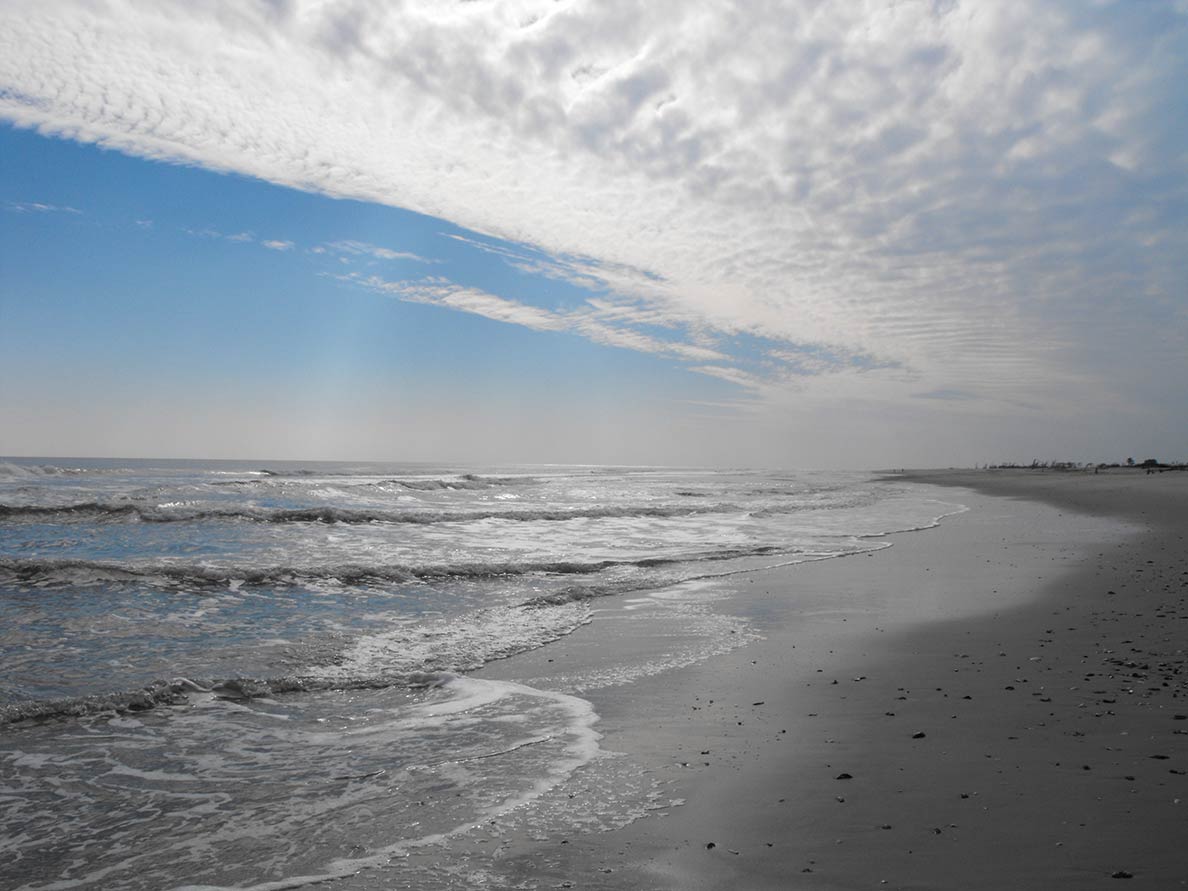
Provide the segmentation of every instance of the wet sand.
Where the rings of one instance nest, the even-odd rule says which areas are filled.
[[[1161,889],[1188,886],[1188,602],[1188,474],[1063,474],[1020,472],[914,472],[899,478],[936,486],[936,496],[971,507],[934,530],[893,536],[894,546],[874,554],[768,571],[742,581],[729,609],[757,624],[765,639],[692,667],[589,694],[600,714],[604,748],[627,753],[684,805],[611,832],[569,833],[544,841],[510,837],[493,852],[495,886],[622,889],[801,888],[999,889],[1120,887]],[[606,619],[554,646],[488,668],[490,674],[526,681],[615,644],[611,607]]]

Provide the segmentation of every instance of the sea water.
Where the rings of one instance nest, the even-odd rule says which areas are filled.
[[[286,888],[374,871],[397,871],[410,852],[436,846],[443,866],[416,886],[450,888],[450,842],[510,820],[540,832],[561,824],[594,829],[618,825],[656,807],[656,793],[600,748],[596,714],[582,691],[668,670],[746,643],[746,625],[714,609],[706,591],[727,590],[726,580],[768,566],[845,556],[884,547],[888,533],[928,527],[958,508],[866,474],[592,467],[472,467],[376,464],[6,459],[0,470],[0,888]],[[671,623],[675,645],[549,689],[483,679],[481,665],[554,642],[584,625],[610,596],[643,594],[653,617]],[[599,801],[575,810],[564,789],[596,766],[604,774]]]

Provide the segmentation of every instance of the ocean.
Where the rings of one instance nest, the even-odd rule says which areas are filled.
[[[512,827],[543,838],[562,827],[596,832],[678,804],[601,740],[596,711],[582,693],[672,670],[746,644],[757,632],[724,607],[733,585],[756,569],[853,555],[889,546],[888,534],[928,528],[962,507],[867,473],[578,466],[503,466],[0,458],[0,889],[282,889],[336,880],[351,886],[453,888],[474,885],[474,863],[451,859],[451,846]],[[633,620],[667,628],[662,649],[563,674],[545,687],[485,679],[482,665],[542,647],[578,631],[609,604],[628,602]],[[413,852],[433,851],[431,870],[414,864]],[[570,787],[600,790],[575,806]]]

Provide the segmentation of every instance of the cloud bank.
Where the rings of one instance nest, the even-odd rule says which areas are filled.
[[[241,2],[217,4],[7,0],[0,8],[0,118],[147,157],[242,173],[286,185],[408,208],[537,249],[557,260],[519,259],[525,269],[606,291],[581,315],[539,308],[447,283],[367,282],[370,287],[543,330],[569,330],[600,341],[673,356],[766,402],[858,396],[962,410],[987,400],[1024,411],[1051,410],[1088,395],[1123,401],[1184,370],[1188,268],[1188,87],[1188,5],[1121,2],[764,2],[648,3],[517,0],[506,2]],[[714,339],[748,335],[767,345],[745,369],[723,355]],[[701,333],[698,343],[666,343],[640,331],[638,325],[673,326]],[[383,258],[384,248],[342,241],[337,252]]]

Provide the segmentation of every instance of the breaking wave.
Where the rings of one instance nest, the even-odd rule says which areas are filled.
[[[730,505],[716,505],[712,507],[616,506],[543,509],[446,511],[434,510],[407,511],[319,506],[294,508],[230,507],[149,506],[128,503],[116,504],[86,502],[59,506],[31,505],[0,505],[0,520],[53,522],[92,521],[137,521],[153,523],[189,522],[205,520],[235,520],[265,523],[316,523],[367,524],[372,523],[415,524],[460,523],[487,520],[530,521],[564,521],[578,519],[628,518],[664,518],[733,511],[739,509]]]
[[[573,600],[560,603],[543,617],[538,603],[484,609],[410,629],[400,629],[359,638],[330,664],[314,665],[299,673],[263,678],[239,677],[217,680],[182,678],[156,681],[141,688],[83,696],[18,701],[0,705],[0,726],[25,721],[73,718],[106,712],[124,713],[145,711],[161,706],[187,705],[195,695],[230,700],[250,700],[295,693],[380,689],[396,687],[415,689],[439,685],[453,678],[453,673],[470,672],[484,664],[533,649],[562,638],[589,621],[590,611],[581,601]]]
[[[445,490],[478,490],[505,486],[522,485],[535,482],[529,478],[521,477],[483,477],[473,474],[465,474],[455,479],[390,479],[370,484],[374,486],[391,485],[398,485],[411,490],[422,491]]]
[[[86,502],[59,506],[33,505],[8,505],[0,504],[0,520],[17,519],[32,519],[91,520],[105,518],[115,519],[135,517],[140,514],[141,509],[132,504],[116,505],[93,502]]]
[[[253,699],[298,692],[375,689],[402,685],[414,688],[431,685],[430,674],[422,672],[412,672],[402,676],[389,676],[366,678],[329,678],[292,675],[274,678],[237,678],[201,683],[185,678],[155,682],[139,689],[76,697],[21,701],[0,705],[0,726],[28,720],[75,717],[110,711],[120,713],[144,711],[163,705],[181,705],[196,693],[210,694],[225,699]]]
[[[108,467],[68,467],[45,464],[17,464],[10,462],[0,461],[0,479],[19,479],[45,477],[97,475],[114,475],[126,472],[124,468]]]
[[[196,589],[250,586],[286,587],[325,582],[353,585],[412,582],[451,579],[492,579],[533,574],[550,575],[592,575],[619,567],[655,568],[683,563],[727,560],[775,553],[777,548],[765,547],[736,548],[685,555],[627,560],[509,562],[414,565],[398,564],[322,564],[310,566],[292,565],[256,568],[159,561],[109,561],[63,558],[0,558],[0,582],[25,586],[82,585],[116,582],[143,581],[175,587]]]
[[[380,482],[405,486],[411,489],[453,489],[472,490],[535,482],[531,477],[511,476],[487,476],[471,473],[465,473],[448,479],[443,478],[437,479],[413,477],[406,477],[387,479]],[[287,471],[264,468],[254,472],[266,477],[279,478],[307,478],[312,477],[323,478],[367,476],[371,474],[346,470],[334,471],[324,471],[312,469],[302,469]]]

